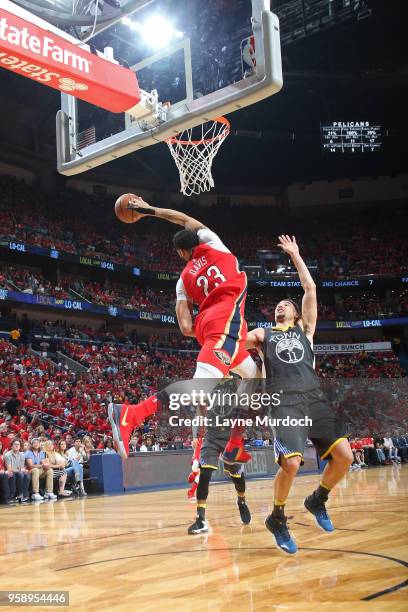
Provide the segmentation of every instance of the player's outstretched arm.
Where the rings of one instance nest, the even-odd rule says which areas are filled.
[[[205,227],[201,222],[179,211],[168,209],[154,207],[145,202],[141,197],[137,196],[129,202],[129,208],[131,208],[143,215],[150,216],[154,216],[157,218],[162,219],[175,224],[180,225],[189,230],[196,231]]]
[[[317,318],[317,305],[316,286],[312,277],[304,261],[300,255],[295,236],[281,235],[279,239],[278,247],[290,256],[293,263],[299,275],[300,281],[305,293],[302,302],[302,321],[304,332],[311,342],[316,328]]]

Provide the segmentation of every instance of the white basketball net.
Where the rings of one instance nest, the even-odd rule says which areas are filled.
[[[211,173],[213,160],[223,142],[230,132],[230,125],[227,119],[221,117],[194,128],[186,129],[177,136],[171,138],[166,141],[180,174],[181,191],[186,197],[208,191],[214,186],[214,181]]]

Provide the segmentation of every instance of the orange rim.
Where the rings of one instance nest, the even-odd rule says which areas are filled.
[[[179,140],[178,135],[170,138],[166,141],[170,144],[177,144],[185,146],[205,144],[209,144],[216,141],[226,137],[229,133],[230,129],[230,122],[226,118],[221,116],[213,120],[215,124],[216,123],[220,123],[224,125],[224,129],[216,136],[211,138],[198,140]]]

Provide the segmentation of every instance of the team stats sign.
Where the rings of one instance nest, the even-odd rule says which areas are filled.
[[[368,121],[334,121],[330,123],[321,123],[321,143],[323,153],[356,153],[377,152],[381,150],[382,146],[382,130],[380,124],[373,124]]]

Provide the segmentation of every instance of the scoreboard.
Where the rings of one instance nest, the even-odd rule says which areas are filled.
[[[333,123],[321,124],[321,141],[323,153],[354,153],[377,152],[381,150],[382,146],[382,133],[381,126],[377,124],[372,124],[368,121],[334,121]]]

